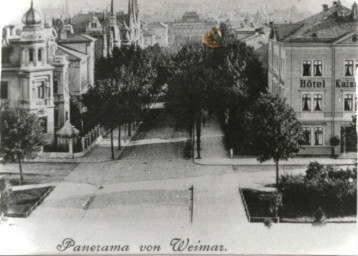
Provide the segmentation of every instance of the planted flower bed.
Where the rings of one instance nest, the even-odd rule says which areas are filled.
[[[49,186],[45,187],[35,188],[30,189],[11,191],[9,198],[8,208],[5,216],[12,217],[21,217],[25,218],[29,216],[32,211],[48,196],[54,188],[54,186]]]
[[[249,189],[243,189],[242,194],[243,200],[246,206],[250,221],[258,219],[262,222],[265,218],[272,218],[278,216],[280,222],[297,222],[310,223],[319,221],[336,222],[355,222],[357,209],[357,172],[356,168],[343,170],[344,169],[336,170],[332,167],[325,167],[317,163],[311,163],[308,167],[305,175],[281,175],[278,192],[267,192]]]

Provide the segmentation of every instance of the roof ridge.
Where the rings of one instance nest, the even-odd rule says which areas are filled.
[[[68,51],[69,51],[69,53],[78,58],[81,58],[75,55],[78,54],[86,56],[87,58],[90,57],[86,54],[73,49],[59,44],[58,47],[63,48]],[[72,53],[73,52],[75,53]]]

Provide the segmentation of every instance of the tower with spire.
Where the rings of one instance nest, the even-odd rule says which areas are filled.
[[[114,0],[111,0],[110,13],[109,11],[108,18],[108,25],[106,31],[106,38],[107,42],[106,43],[107,51],[106,55],[111,56],[112,56],[114,47],[121,47],[121,43],[120,32],[118,25],[115,9],[114,11]]]
[[[128,5],[128,20],[129,34],[131,43],[142,45],[142,35],[141,30],[140,17],[139,8],[137,0],[129,0]]]

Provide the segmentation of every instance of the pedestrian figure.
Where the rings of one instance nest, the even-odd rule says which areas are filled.
[[[324,212],[321,207],[318,207],[317,211],[314,214],[314,220],[313,224],[316,225],[321,225],[325,224],[326,218],[326,216]]]
[[[202,117],[202,121],[203,127],[205,127],[206,121],[206,117],[204,114]]]

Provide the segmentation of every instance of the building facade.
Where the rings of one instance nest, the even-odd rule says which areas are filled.
[[[357,109],[356,85],[358,61],[357,4],[353,4],[352,9],[342,6],[340,2],[333,2],[333,6],[329,9],[327,5],[323,5],[323,11],[300,22],[292,24],[273,25],[270,36],[269,45],[268,78],[269,90],[272,94],[278,95],[285,100],[294,110],[298,119],[302,124],[304,136],[304,147],[299,154],[306,155],[327,155],[331,154],[332,147],[330,142],[332,137],[339,137],[341,146],[337,150],[342,154],[357,151],[357,142],[346,136],[346,131],[352,121],[352,117]]]
[[[48,136],[48,143],[51,144],[55,139],[55,132],[70,120],[70,96],[85,94],[90,86],[94,84],[94,45],[95,39],[85,35],[75,35],[71,25],[66,25],[60,20],[54,22],[55,26],[43,22],[42,18],[34,8],[31,1],[31,7],[23,17],[23,26],[17,25],[10,25],[3,28],[2,51],[1,90],[1,108],[4,109],[8,107],[25,109],[38,115]]]
[[[155,40],[154,44],[156,43],[160,45],[162,47],[166,47],[169,45],[169,41],[168,37],[169,37],[168,25],[162,22],[154,22],[148,24],[148,31],[155,35]]]
[[[47,35],[49,34],[43,26],[41,18],[39,14],[33,7],[33,3],[31,1],[31,7],[24,15],[22,21],[24,25],[21,31],[15,36],[10,36],[6,39],[7,32],[3,38],[2,53],[1,96],[1,108],[22,108],[37,114],[41,121],[45,132],[48,136],[49,141],[54,140],[54,111],[55,107],[53,89],[53,80],[55,67],[51,64],[56,58],[51,52],[54,42],[54,38]]]
[[[213,29],[213,28],[218,26],[218,21],[211,19],[204,20],[200,19],[199,15],[195,12],[187,12],[183,15],[181,20],[177,20],[173,22],[168,23],[169,29],[169,38],[168,40],[170,45],[180,44],[188,40],[195,41],[203,41],[204,35]]]
[[[100,59],[102,57],[107,57],[112,55],[114,47],[118,47],[127,46],[131,44],[136,44],[144,47],[144,33],[143,29],[144,23],[141,19],[140,15],[139,6],[137,0],[128,0],[128,11],[125,15],[124,11],[116,12],[114,6],[114,0],[111,0],[111,6],[109,12],[98,13],[78,14],[73,17],[68,21],[72,24],[76,33],[84,33],[96,39],[95,48],[95,53],[96,59]]]

